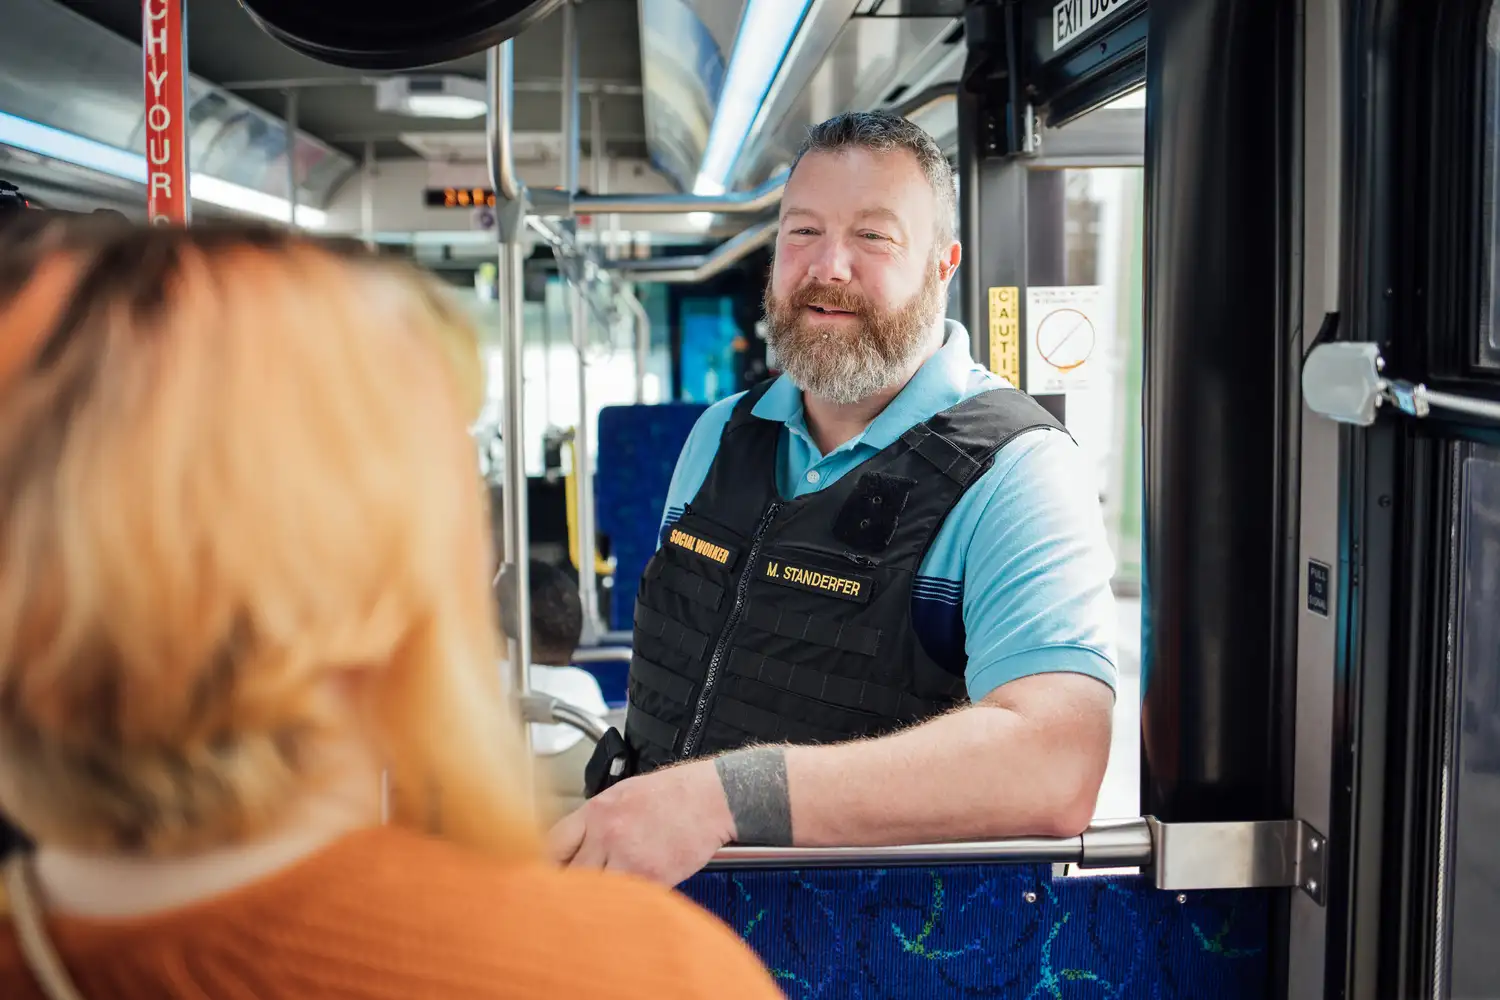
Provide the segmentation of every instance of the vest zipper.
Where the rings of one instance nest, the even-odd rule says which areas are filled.
[[[750,548],[736,588],[736,598],[730,614],[717,640],[689,729],[684,740],[680,756],[683,760],[691,757],[701,742],[709,704],[731,633],[737,625],[745,605],[756,559],[765,533],[782,505],[780,501],[773,501],[767,508],[752,535]]]

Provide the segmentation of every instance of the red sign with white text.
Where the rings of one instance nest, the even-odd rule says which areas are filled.
[[[188,180],[189,173],[186,134],[186,103],[187,71],[186,48],[186,0],[142,0],[146,112],[145,120],[148,215],[151,224],[187,223],[190,215]]]

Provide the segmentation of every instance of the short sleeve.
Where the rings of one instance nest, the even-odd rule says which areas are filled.
[[[1091,485],[1095,478],[1083,452],[1066,433],[1041,429],[1024,435],[1002,450],[995,465],[973,489],[982,490],[964,561],[964,618],[967,657],[966,680],[970,698],[976,702],[1005,684],[1026,676],[1050,672],[1083,673],[1115,687],[1117,618],[1111,584],[1115,562],[1106,537],[1100,503]]]
[[[715,456],[724,430],[738,401],[745,394],[741,393],[712,404],[696,421],[678,459],[669,485],[661,527],[674,522],[680,517],[684,508],[698,492],[706,478]]]

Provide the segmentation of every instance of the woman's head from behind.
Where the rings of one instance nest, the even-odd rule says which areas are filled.
[[[144,229],[94,222],[37,222],[0,243],[0,808],[43,845],[172,855],[232,843],[275,828],[292,806],[330,784],[352,747],[391,772],[394,820],[495,851],[531,845],[515,726],[497,692],[484,496],[466,426],[475,411],[475,341],[422,276],[406,266],[261,228]]]

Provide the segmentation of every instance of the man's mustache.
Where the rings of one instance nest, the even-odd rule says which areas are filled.
[[[801,287],[794,292],[789,302],[792,307],[799,309],[815,305],[860,315],[866,315],[869,311],[869,304],[865,297],[842,286],[820,283]]]

